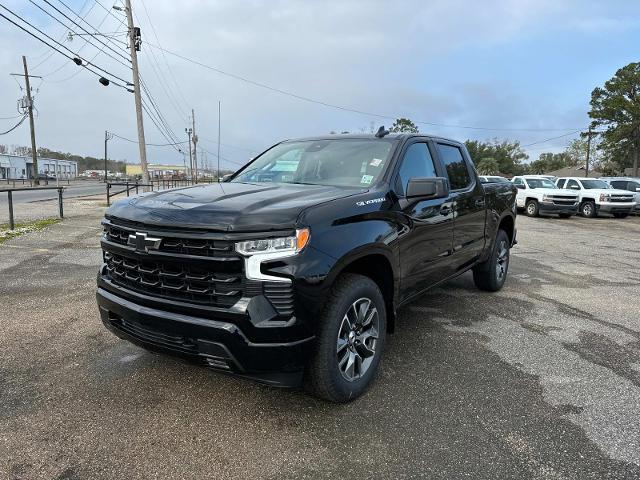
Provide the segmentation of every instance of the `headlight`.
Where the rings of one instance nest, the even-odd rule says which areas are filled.
[[[542,200],[542,202],[552,203],[553,201],[553,197],[550,195],[543,195]]]
[[[238,253],[248,256],[252,255],[282,253],[286,255],[298,253],[305,247],[309,239],[310,233],[308,228],[296,230],[296,236],[245,241],[236,243],[235,248]]]
[[[291,283],[290,279],[285,277],[277,276],[262,272],[261,266],[263,262],[273,261],[293,256],[300,252],[305,247],[309,240],[311,231],[307,228],[296,230],[296,236],[245,241],[236,243],[235,248],[237,252],[244,256],[245,268],[245,274],[248,279],[252,280]]]
[[[609,195],[611,194],[606,194],[602,193],[604,194],[600,194],[599,200],[601,201],[599,202],[606,202],[610,201],[611,196]]]

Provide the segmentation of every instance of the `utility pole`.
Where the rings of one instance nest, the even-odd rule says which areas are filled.
[[[585,173],[585,177],[589,176],[590,157],[591,145],[591,141],[592,137],[598,135],[599,133],[592,130],[591,124],[588,129],[588,132],[580,134],[587,137],[587,149],[586,156]]]
[[[197,153],[197,146],[198,138],[196,133],[195,122],[194,110],[192,108],[192,127],[193,157],[193,161],[195,168],[195,183],[198,183],[198,174]]]
[[[192,148],[191,141],[192,129],[190,128],[185,128],[185,134],[186,132],[188,136],[189,152],[189,157],[190,161],[189,172],[193,180],[193,167]]]
[[[108,170],[107,161],[108,156],[107,155],[107,142],[113,138],[112,134],[105,130],[104,149],[104,180],[105,184],[107,181]]]
[[[134,28],[131,0],[125,0],[125,12],[127,16],[129,44],[132,66],[135,103],[137,122],[139,151],[143,177],[143,183],[149,183],[149,176],[146,153],[146,146],[143,122],[142,104],[140,87],[137,54],[138,49],[139,51],[141,41],[139,35],[139,29]]]
[[[33,100],[31,95],[30,78],[28,71],[27,61],[25,56],[22,56],[24,71],[24,75],[26,87],[27,108],[30,124],[30,130],[33,170],[34,184],[39,186],[39,177],[37,157],[37,151],[35,135],[35,128],[33,112]],[[35,78],[41,78],[40,76]],[[14,74],[19,76],[19,74]]]
[[[221,103],[219,100],[218,105],[218,134],[217,157],[217,168],[216,181],[219,182],[220,180],[220,143],[221,121]]]

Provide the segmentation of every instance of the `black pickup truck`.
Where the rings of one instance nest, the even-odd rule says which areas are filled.
[[[424,135],[390,134],[382,129],[375,135],[342,135],[283,141],[273,146],[223,182],[145,194],[116,202],[105,214],[102,241],[104,261],[98,276],[97,300],[103,324],[115,334],[145,348],[181,356],[214,369],[281,386],[305,386],[324,399],[341,402],[358,397],[372,381],[379,364],[387,333],[393,332],[399,307],[437,284],[472,269],[476,286],[489,292],[501,289],[507,275],[510,248],[515,244],[516,188],[508,184],[481,185],[464,145],[454,141]]]

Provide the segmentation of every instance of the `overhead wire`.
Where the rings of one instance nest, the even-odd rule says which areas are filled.
[[[25,115],[23,115],[21,119],[18,123],[8,130],[3,132],[0,132],[0,135],[5,135],[11,132],[20,126],[28,116],[26,113]]]
[[[0,16],[25,32],[34,38],[53,49],[73,62],[75,57],[72,57],[38,36],[13,20],[1,13]],[[122,84],[111,79],[108,80],[115,85],[128,90],[127,86],[128,82],[113,74],[90,62],[87,62],[87,65],[83,64],[78,66],[86,69],[102,79],[103,75],[89,68],[88,64],[110,76],[122,81]],[[56,41],[48,35],[24,19],[7,8],[0,4],[0,7],[4,9],[19,19],[23,22],[49,39],[74,55],[76,55],[73,51]]]

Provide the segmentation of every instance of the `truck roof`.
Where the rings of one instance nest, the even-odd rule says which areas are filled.
[[[381,138],[376,137],[375,134],[332,134],[299,138],[291,138],[283,141],[285,142],[296,141],[315,141],[324,140],[347,139],[365,139],[369,140],[374,139],[393,139],[399,141],[414,137],[424,138],[437,141],[445,141],[462,145],[462,142],[448,138],[428,134],[416,133],[418,134],[408,133],[390,133]]]

